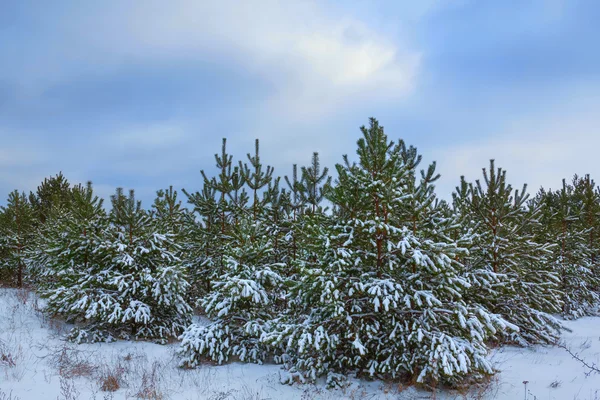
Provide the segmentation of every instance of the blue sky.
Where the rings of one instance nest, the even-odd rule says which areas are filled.
[[[0,5],[0,194],[3,198],[11,189],[33,190],[44,177],[62,171],[73,182],[92,180],[100,194],[108,197],[116,187],[134,188],[148,207],[156,190],[172,184],[176,188],[201,189],[200,169],[211,169],[222,137],[228,137],[230,150],[241,160],[252,148],[254,138],[260,138],[263,158],[282,175],[290,173],[292,163],[307,164],[313,151],[320,151],[324,164],[333,167],[344,153],[354,154],[359,128],[373,115],[384,125],[389,136],[417,146],[427,162],[436,160],[442,177],[438,184],[438,194],[447,199],[462,174],[475,180],[491,158],[508,170],[508,178],[516,187],[527,181],[534,192],[540,186],[558,188],[563,177],[588,173],[600,181],[600,165],[597,161],[600,144],[600,24],[600,3],[594,0],[446,1],[233,1],[205,2],[188,0],[75,2],[67,1],[40,2],[3,0]]]

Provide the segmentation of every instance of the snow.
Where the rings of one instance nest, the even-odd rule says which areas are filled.
[[[69,328],[60,322],[48,319],[40,310],[42,303],[33,294],[12,289],[0,289],[0,399],[134,399],[155,392],[162,395],[164,399],[354,399],[420,399],[433,398],[432,393],[414,388],[403,389],[398,383],[350,379],[346,387],[339,389],[326,389],[325,379],[315,385],[303,384],[285,385],[280,383],[286,373],[277,365],[268,364],[262,365],[235,363],[219,366],[204,364],[195,369],[178,369],[179,359],[175,354],[178,344],[161,345],[148,342],[123,341],[76,345],[63,339]],[[470,398],[475,398],[481,392],[484,399],[512,400],[525,398],[525,386],[522,381],[527,381],[528,399],[597,399],[600,394],[600,374],[587,374],[588,370],[561,348],[554,346],[533,346],[528,348],[504,347],[493,350],[489,356],[495,368],[501,370],[487,388],[474,388]],[[587,317],[563,323],[573,332],[563,332],[562,342],[589,363],[600,364],[600,317]],[[103,377],[113,373],[121,380],[121,388],[114,393],[100,391]],[[436,399],[462,399],[461,394],[437,391]],[[204,326],[208,321],[197,318],[195,322]]]
[[[527,390],[531,392],[528,399],[532,400],[536,396],[538,400],[587,399],[591,400],[600,398],[600,374],[588,374],[589,370],[569,355],[564,349],[554,346],[533,346],[529,348],[506,347],[494,350],[490,356],[496,368],[502,371],[498,376],[499,382],[498,399],[517,399],[524,398],[524,386],[523,381],[528,381]],[[600,365],[600,317],[585,317],[572,321],[563,322],[573,332],[563,332],[561,342],[572,351],[591,364]],[[551,387],[558,384],[556,388]]]

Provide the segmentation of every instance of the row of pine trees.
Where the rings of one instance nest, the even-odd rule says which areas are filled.
[[[71,185],[62,174],[47,179],[29,196],[14,190],[0,211],[0,280],[8,285],[34,287],[47,301],[47,313],[75,324],[69,336],[77,342],[121,339],[145,339],[163,342],[179,337],[181,366],[194,367],[207,360],[283,363],[287,382],[312,381],[322,376],[333,386],[350,375],[408,380],[426,385],[460,385],[484,379],[495,372],[486,356],[490,345],[555,343],[562,328],[561,318],[576,318],[596,313],[600,291],[600,192],[589,176],[573,178],[558,190],[541,190],[531,198],[525,187],[516,191],[507,181],[506,172],[491,162],[482,179],[471,183],[462,178],[449,203],[435,194],[436,164],[421,168],[421,155],[402,141],[392,142],[373,118],[357,143],[357,162],[346,156],[337,167],[335,183],[315,152],[308,167],[293,167],[290,175],[281,179],[261,160],[258,139],[253,153],[238,162],[228,153],[224,139],[221,153],[215,155],[217,174],[213,177],[203,171],[201,191],[183,191],[188,205],[184,206],[174,189],[160,190],[150,209],[143,208],[132,192],[115,191],[108,208],[89,185]]]

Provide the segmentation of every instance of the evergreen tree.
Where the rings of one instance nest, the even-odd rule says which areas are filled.
[[[195,367],[204,357],[220,363],[227,362],[232,356],[248,362],[262,363],[269,353],[269,346],[260,341],[269,322],[280,309],[283,296],[283,277],[284,263],[280,261],[284,252],[279,248],[281,237],[280,223],[288,197],[279,189],[279,179],[272,181],[273,167],[264,168],[260,160],[259,149],[257,140],[254,157],[248,154],[250,166],[241,164],[239,170],[233,170],[232,182],[239,172],[254,195],[250,211],[236,197],[236,191],[243,188],[233,184],[234,192],[230,198],[236,204],[234,214],[235,224],[230,224],[223,241],[223,270],[212,280],[210,292],[199,299],[198,304],[212,321],[208,326],[192,324],[181,337],[182,341],[180,352],[183,358],[182,364]],[[266,188],[261,197],[258,192]]]
[[[376,120],[371,119],[370,126],[361,128],[363,136],[358,142],[359,163],[350,163],[346,156],[344,164],[337,165],[339,179],[328,197],[334,206],[334,216],[319,215],[306,225],[303,235],[310,236],[307,252],[319,255],[305,259],[297,284],[292,288],[290,313],[276,322],[276,328],[263,339],[274,345],[285,346],[287,352],[284,358],[293,375],[305,380],[326,374],[331,385],[350,371],[377,376],[414,376],[418,382],[439,382],[456,383],[469,375],[482,376],[493,372],[486,358],[485,338],[499,327],[504,328],[503,321],[489,314],[481,307],[473,309],[464,302],[460,294],[469,286],[458,274],[459,266],[454,257],[464,251],[427,224],[439,213],[432,200],[433,190],[420,186],[431,184],[429,171],[421,183],[415,183],[414,170],[420,160],[413,148],[406,149],[402,142],[396,145],[388,139]],[[421,219],[415,224],[410,217],[416,203]]]
[[[304,202],[310,209],[312,213],[316,212],[319,205],[324,198],[325,193],[331,184],[332,177],[328,177],[328,168],[326,167],[321,170],[320,162],[318,153],[314,151],[310,167],[301,167],[302,174],[301,189],[300,194],[303,198]]]
[[[500,168],[496,169],[492,159],[489,170],[483,169],[484,185],[478,180],[473,184],[468,184],[462,176],[461,183],[454,195],[455,203],[461,214],[461,222],[475,233],[476,240],[465,260],[468,278],[472,286],[467,301],[481,306],[498,315],[519,328],[519,332],[509,332],[504,337],[497,335],[498,339],[522,344],[537,343],[551,343],[556,340],[561,324],[548,313],[559,312],[562,307],[561,294],[558,287],[559,278],[548,261],[552,245],[548,243],[539,243],[534,240],[534,232],[539,227],[540,207],[534,203],[528,204],[529,196],[526,192],[526,184],[521,191],[513,189],[506,181],[506,172]]]
[[[230,235],[232,221],[244,207],[247,198],[242,190],[245,181],[238,167],[233,168],[233,158],[226,150],[226,139],[223,139],[221,154],[214,155],[217,168],[219,172],[218,176],[209,178],[205,171],[200,171],[203,178],[203,186],[202,191],[191,194],[183,190],[199,219],[190,225],[186,247],[189,251],[188,266],[192,283],[193,295],[197,300],[210,291],[211,283],[221,275],[225,268],[225,247]]]
[[[287,236],[291,242],[290,253],[288,258],[293,262],[295,262],[297,258],[298,248],[298,237],[297,233],[298,229],[298,218],[306,204],[304,199],[303,192],[304,188],[301,181],[298,178],[297,164],[293,164],[292,179],[285,175],[285,180],[288,187],[288,192],[289,212],[288,219],[290,222],[289,233]]]
[[[48,298],[46,310],[49,314],[62,316],[69,321],[84,321],[88,318],[88,308],[92,315],[100,303],[99,299],[103,296],[104,260],[105,254],[97,250],[109,223],[103,205],[103,200],[94,194],[92,186],[89,181],[86,187],[79,185],[74,188],[71,208],[68,213],[63,209],[55,208],[46,214],[47,218],[38,243],[40,247],[32,256],[32,261],[36,266],[41,279],[40,289],[42,297]]]
[[[178,195],[171,185],[168,190],[160,190],[158,191],[152,208],[153,216],[156,220],[158,225],[163,232],[168,232],[179,239],[185,234],[185,223],[187,212],[182,206],[181,201],[177,200]]]
[[[31,192],[29,196],[29,200],[36,213],[36,216],[40,223],[45,223],[50,214],[58,207],[70,208],[72,200],[72,189],[70,184],[61,171],[55,176],[45,178],[43,182],[39,185],[35,193]]]
[[[314,152],[311,161],[311,165],[307,167],[301,167],[301,176],[299,180],[297,164],[293,164],[292,177],[285,177],[289,192],[286,192],[288,203],[287,207],[288,213],[286,221],[288,252],[289,253],[288,278],[294,280],[298,270],[305,260],[309,258],[314,259],[318,254],[305,251],[311,246],[306,242],[314,239],[301,233],[305,228],[305,223],[314,223],[314,220],[321,220],[320,216],[328,212],[328,208],[321,206],[326,194],[331,188],[331,182],[332,178],[328,176],[328,168],[321,169],[318,152]],[[302,255],[298,254],[299,249],[303,251]]]
[[[289,261],[289,246],[291,243],[290,231],[292,227],[289,213],[290,205],[290,199],[289,194],[285,190],[280,188],[280,178],[278,177],[268,184],[268,187],[264,194],[265,215],[262,219],[266,229],[266,234],[272,238],[273,246],[272,258],[275,263],[282,263],[287,264]]]
[[[34,209],[24,193],[20,193],[16,190],[9,194],[6,206],[0,207],[0,280],[11,286],[23,287],[27,280],[27,271],[26,264],[28,252],[31,251],[34,241],[37,222],[35,215]]]
[[[233,234],[225,255],[225,273],[212,283],[212,291],[200,300],[199,304],[211,320],[211,324],[205,325],[191,324],[181,336],[182,343],[179,352],[182,357],[182,365],[193,367],[199,365],[206,357],[220,364],[228,361],[233,357],[245,362],[262,363],[273,350],[261,341],[270,320],[280,311],[283,294],[282,276],[283,264],[273,262],[274,237],[270,236],[261,222],[254,222],[251,216],[246,215],[241,218]]]
[[[240,171],[244,179],[246,184],[253,193],[253,200],[252,205],[253,217],[256,222],[262,205],[258,194],[260,190],[268,186],[271,182],[274,169],[270,166],[268,166],[263,170],[264,165],[261,163],[259,151],[259,140],[255,139],[255,153],[253,157],[249,152],[247,156],[250,165],[240,162]]]
[[[48,310],[79,324],[70,335],[76,341],[112,340],[116,336],[123,338],[152,339],[164,342],[170,337],[178,335],[189,322],[191,309],[184,298],[188,285],[180,260],[171,251],[175,246],[170,235],[158,231],[157,223],[135,198],[133,191],[126,197],[120,188],[112,198],[112,210],[106,217],[100,201],[92,192],[89,184],[85,189],[74,191],[76,198],[74,210],[64,220],[61,232],[49,240],[47,251],[49,264],[47,268],[58,276],[57,281],[51,284],[45,294],[49,300]]]
[[[587,232],[586,244],[589,252],[588,255],[589,259],[588,264],[592,271],[592,280],[590,283],[590,289],[600,296],[600,187],[597,187],[594,181],[588,174],[583,177],[575,176],[573,180],[574,194],[581,206],[580,224]]]
[[[193,204],[193,212],[199,216],[199,219],[191,218],[187,232],[186,249],[188,253],[186,266],[190,277],[191,287],[190,286],[192,298],[199,298],[210,290],[211,283],[220,265],[222,251],[219,246],[215,246],[215,238],[219,229],[218,218],[218,207],[215,198],[217,191],[205,182],[202,191],[191,194],[182,189],[188,198],[188,203]]]
[[[186,238],[192,218],[187,210],[182,205],[180,200],[178,200],[178,194],[171,185],[168,190],[159,190],[152,206],[152,217],[156,225],[156,229],[165,234],[170,236],[173,246],[170,250],[185,264],[189,263],[183,259],[187,257]]]
[[[588,216],[585,211],[586,199],[586,183],[575,176],[572,184],[567,184],[564,179],[561,191],[549,191],[541,190],[533,201],[542,208],[541,221],[542,225],[537,233],[538,241],[554,244],[551,262],[560,279],[560,289],[562,293],[563,306],[562,313],[565,318],[576,318],[596,312],[598,300],[598,294],[595,289],[598,284],[598,279],[594,273],[593,261],[594,257],[594,242],[590,238],[590,231],[594,228],[588,225]]]

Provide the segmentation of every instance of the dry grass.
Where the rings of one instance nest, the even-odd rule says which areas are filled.
[[[100,381],[100,388],[102,391],[109,392],[114,392],[120,389],[121,387],[120,380],[117,376],[110,374],[112,375],[103,376]]]
[[[99,373],[97,379],[101,391],[106,392],[115,392],[127,384],[124,380],[128,374],[127,365],[119,361],[115,363],[110,365],[105,364],[98,368]]]
[[[3,392],[0,388],[0,400],[20,400],[20,398],[12,395],[12,391],[8,393]]]
[[[470,384],[454,390],[458,394],[457,398],[461,398],[465,400],[475,400],[492,399],[497,397],[500,388],[499,383],[499,379],[497,375],[490,375],[485,380],[478,382],[474,382]]]
[[[136,392],[136,397],[147,400],[163,400],[164,396],[160,389],[160,380],[159,382],[160,375],[159,371],[161,368],[161,364],[157,362],[154,362],[149,369],[142,370],[142,378],[140,387],[137,393]]]
[[[61,395],[60,400],[79,400],[80,393],[77,388],[72,378],[71,379],[61,376],[60,379],[60,391]]]
[[[0,340],[0,365],[3,365],[11,368],[16,366],[15,356],[14,356],[9,348],[4,342]]]
[[[52,355],[52,359],[55,366],[56,366],[60,376],[65,378],[86,377],[92,377],[95,373],[98,367],[95,365],[91,354],[83,353],[70,343],[65,343],[60,350]]]

